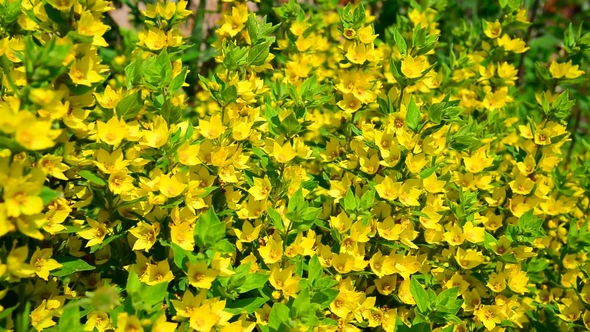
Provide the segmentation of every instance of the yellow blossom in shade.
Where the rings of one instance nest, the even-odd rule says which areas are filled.
[[[49,272],[56,269],[57,269],[63,266],[55,260],[51,259],[52,253],[52,248],[43,249],[41,250],[38,246],[37,249],[33,254],[30,261],[30,265],[34,268],[36,275],[45,280],[48,280]]]
[[[38,331],[42,331],[42,330],[52,326],[56,325],[56,322],[52,318],[52,310],[47,308],[47,301],[43,300],[40,305],[33,310],[30,314],[31,323],[34,328]]]
[[[124,120],[120,120],[116,117],[113,117],[105,123],[101,121],[97,121],[96,125],[97,129],[98,138],[103,142],[109,145],[118,146],[126,136],[127,130],[126,124]]]
[[[491,289],[493,291],[497,293],[501,293],[506,287],[506,280],[505,276],[503,272],[498,273],[494,272],[492,272],[488,280],[487,287]]]
[[[198,263],[189,263],[187,272],[189,283],[193,286],[202,289],[209,289],[212,283],[218,275],[219,273],[216,271],[207,267],[207,262],[200,262]]]
[[[235,274],[235,271],[231,270],[232,260],[230,257],[223,257],[221,253],[220,252],[216,252],[213,256],[212,260],[211,261],[211,268],[216,271],[218,272],[219,276],[223,277],[227,277],[232,275]]]
[[[549,71],[552,77],[556,79],[566,78],[569,79],[574,79],[579,77],[585,74],[585,71],[579,69],[579,65],[573,65],[571,60],[566,63],[559,63],[555,61],[552,62],[549,67]]]
[[[456,253],[455,259],[459,265],[465,269],[472,269],[477,266],[484,262],[484,257],[482,253],[478,251],[473,249],[469,249],[465,250],[459,246]]]
[[[493,22],[489,22],[485,20],[484,21],[485,27],[484,34],[488,37],[492,39],[498,38],[501,35],[502,31],[502,24],[497,20]]]
[[[85,247],[90,247],[103,242],[104,239],[108,232],[106,226],[102,223],[90,218],[87,218],[88,225],[90,226],[90,229],[86,229],[78,232],[79,236],[89,241]]]
[[[142,326],[138,317],[134,315],[130,316],[127,312],[123,312],[118,314],[117,319],[117,327],[114,332],[143,332],[144,330]]]
[[[375,280],[375,285],[379,293],[386,296],[392,293],[396,289],[397,285],[397,276],[393,275],[394,276],[388,275],[390,276],[384,276],[380,278]]]
[[[160,224],[158,223],[151,224],[144,222],[139,222],[138,225],[133,228],[129,231],[137,240],[133,246],[133,250],[143,250],[147,252],[155,243],[159,234],[160,230]]]
[[[277,262],[282,259],[283,253],[283,242],[280,238],[270,237],[263,246],[259,247],[258,251],[264,262],[268,265],[273,264]]]

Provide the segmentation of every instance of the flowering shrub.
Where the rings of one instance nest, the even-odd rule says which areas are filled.
[[[539,4],[537,0],[530,15],[518,0],[502,0],[483,9],[489,16],[459,16],[460,5],[445,1],[343,5],[328,1],[301,5],[291,0],[262,17],[243,2],[225,3],[210,48],[200,51],[200,36],[185,38],[180,29],[193,14],[186,1],[148,3],[143,10],[133,6],[138,31],[110,31],[112,3],[102,0],[3,0],[0,6],[0,285],[0,327],[10,331],[326,331],[569,331],[590,329],[590,228],[587,221],[590,204],[590,144],[582,137],[588,114],[587,65],[590,36],[586,26],[562,26],[557,19],[552,33],[544,15],[540,24],[531,23]],[[200,66],[210,53],[215,66]]]

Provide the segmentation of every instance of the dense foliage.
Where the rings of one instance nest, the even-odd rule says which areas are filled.
[[[108,14],[115,6],[106,0],[0,0],[0,331],[361,331],[577,331],[590,329],[590,224],[590,142],[584,139],[589,120],[588,69],[590,42],[588,4],[512,0],[488,1],[393,1],[344,4],[329,0],[300,4],[292,0],[274,8],[269,3],[220,2],[221,16],[211,35],[206,34],[204,1],[194,14],[186,1],[128,2],[135,31],[119,28]]]

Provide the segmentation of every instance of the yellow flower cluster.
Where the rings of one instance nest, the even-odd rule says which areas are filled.
[[[462,331],[571,330],[590,329],[590,226],[588,222],[590,187],[589,143],[579,142],[566,125],[574,103],[569,91],[588,78],[580,59],[590,47],[590,35],[568,29],[566,53],[535,64],[536,85],[522,86],[529,20],[519,1],[500,1],[502,16],[493,22],[484,20],[449,31],[443,30],[444,4],[431,7],[413,2],[383,34],[376,33],[376,16],[362,4],[341,6],[326,0],[307,8],[292,0],[273,10],[275,17],[258,17],[245,2],[226,2],[210,49],[217,67],[194,82],[184,82],[199,68],[184,58],[192,47],[179,31],[191,14],[187,1],[157,1],[135,11],[142,23],[137,32],[119,31],[119,45],[109,44],[107,12],[115,8],[107,0],[0,0],[0,286],[0,326],[6,331],[224,331]],[[195,96],[186,94],[191,83],[199,88]]]

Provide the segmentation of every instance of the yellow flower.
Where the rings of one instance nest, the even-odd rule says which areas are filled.
[[[127,193],[134,189],[133,183],[134,179],[129,175],[127,170],[122,170],[114,173],[110,174],[108,181],[110,191],[116,195]]]
[[[227,127],[223,125],[221,117],[219,114],[211,116],[210,121],[202,120],[199,121],[198,129],[201,134],[205,137],[209,139],[215,139],[219,137],[223,134]]]
[[[159,179],[159,184],[158,188],[161,193],[166,197],[171,198],[179,196],[186,189],[187,185],[183,179],[183,175],[181,173],[177,173],[171,176],[164,174],[161,175]]]
[[[526,272],[522,271],[519,266],[511,271],[508,277],[508,285],[511,290],[517,293],[522,294],[527,293],[528,291],[527,287],[529,279],[526,275]]]
[[[172,242],[176,244],[185,250],[190,251],[194,251],[194,246],[193,225],[188,222],[182,222],[178,223],[171,223],[170,228],[171,235],[170,235]]]
[[[426,68],[428,64],[427,63],[425,57],[417,57],[415,58],[409,55],[402,60],[401,67],[401,71],[404,76],[411,79],[421,77],[423,72]]]
[[[92,37],[93,39],[92,46],[98,46],[107,47],[109,46],[105,39],[102,36],[110,27],[102,22],[98,19],[89,11],[84,11],[81,15],[77,25],[77,32],[82,35]]]
[[[577,69],[580,67],[577,65],[573,65],[571,60],[566,63],[559,63],[553,60],[549,67],[549,71],[552,77],[556,79],[564,78],[573,79],[585,74],[585,71]]]
[[[258,251],[263,260],[268,266],[277,262],[282,259],[283,253],[283,241],[279,238],[275,239],[275,237],[270,237],[267,242],[263,246],[259,247]]]
[[[380,197],[388,201],[392,201],[398,198],[400,190],[403,184],[399,182],[394,182],[391,177],[387,176],[381,183],[376,185],[375,189]]]
[[[193,166],[197,165],[201,163],[199,156],[200,145],[191,145],[188,140],[181,145],[177,151],[178,157],[179,162],[184,165],[189,166]]]
[[[484,19],[485,24],[485,28],[484,33],[488,38],[494,39],[500,36],[502,32],[502,24],[497,20],[493,22],[489,22],[485,20]]]
[[[112,324],[111,326],[110,320],[106,312],[98,311],[91,311],[87,316],[87,321],[84,327],[84,331],[91,331],[98,330],[99,332],[103,332],[108,329],[112,329]]]
[[[209,269],[206,262],[201,262],[197,263],[188,263],[188,272],[187,272],[189,283],[193,286],[202,289],[207,289],[211,288],[212,282],[215,280],[219,273],[213,269]]]
[[[347,113],[351,114],[355,112],[360,109],[362,105],[359,99],[358,99],[351,93],[349,94],[344,94],[343,99],[338,102],[337,105]]]
[[[282,146],[276,142],[274,142],[272,154],[276,160],[280,163],[284,164],[287,163],[293,159],[297,154],[296,152],[289,141],[286,141]]]
[[[27,215],[34,215],[40,213],[43,209],[43,201],[40,196],[42,187],[40,183],[27,182],[18,184],[17,183],[5,186],[3,196],[6,215],[10,217],[18,217],[22,214]]]
[[[142,143],[152,148],[156,149],[160,148],[166,144],[168,140],[169,132],[168,124],[162,116],[158,115],[152,121],[151,130],[144,130]]]
[[[127,131],[127,127],[124,120],[120,120],[116,117],[113,117],[105,123],[101,121],[97,121],[96,125],[97,129],[98,138],[103,142],[109,145],[118,146],[126,136]]]
[[[166,313],[162,313],[154,323],[154,324],[151,329],[151,332],[167,332],[176,331],[177,329],[178,323],[174,323],[170,322],[167,321]],[[170,4],[175,5],[172,2],[168,4]]]
[[[138,317],[134,315],[129,316],[129,313],[123,312],[118,314],[117,321],[117,327],[114,332],[143,332],[144,330],[142,326]]]
[[[463,248],[459,247],[456,253],[455,259],[460,266],[465,269],[472,269],[484,262],[484,257],[482,253],[478,251],[473,249],[469,249],[465,250]]]
[[[44,120],[37,120],[29,113],[23,113],[22,121],[17,127],[14,135],[17,142],[26,149],[31,150],[42,150],[53,147],[55,144],[55,139],[61,134],[62,130],[52,129],[52,122]]]
[[[48,280],[49,272],[56,269],[57,269],[63,266],[55,260],[51,258],[52,252],[51,248],[41,250],[38,246],[36,250],[33,254],[30,261],[30,264],[34,269],[36,275],[45,280]]]
[[[95,64],[94,59],[88,55],[79,59],[75,59],[70,66],[69,75],[72,81],[76,85],[80,85],[91,86],[95,83],[103,81],[105,79],[100,75],[100,71],[95,70]]]
[[[254,186],[251,187],[248,191],[254,198],[256,200],[263,200],[267,198],[270,193],[272,189],[272,187],[269,179],[267,175],[263,179],[259,178],[254,178]]]
[[[51,310],[47,308],[47,301],[43,300],[41,304],[37,307],[30,313],[31,323],[37,331],[41,331],[49,327],[56,325],[55,321],[51,320],[53,315]]]
[[[150,224],[142,221],[138,223],[135,227],[129,230],[130,234],[131,234],[137,239],[134,244],[132,250],[145,250],[145,252],[148,252],[150,248],[154,245],[156,241],[160,231],[160,224],[158,223]]]
[[[108,232],[106,226],[102,223],[90,218],[86,218],[87,221],[90,227],[90,229],[83,230],[77,233],[79,236],[87,240],[89,240],[86,247],[90,247],[103,242],[104,239]]]

